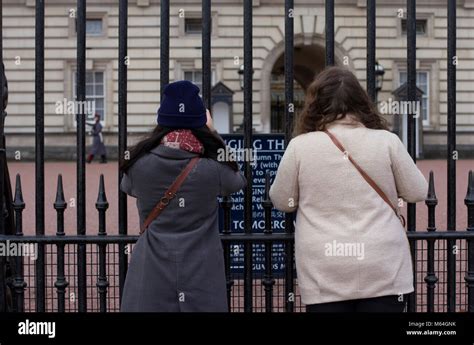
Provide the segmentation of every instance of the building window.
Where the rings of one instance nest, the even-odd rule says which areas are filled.
[[[86,19],[86,35],[89,36],[103,36],[104,34],[104,26],[103,19],[101,18],[90,18]],[[77,35],[77,19],[75,22],[75,31]]]
[[[203,23],[202,13],[197,11],[186,11],[185,16],[179,16],[178,25],[178,32],[179,36],[192,36],[201,35],[202,31]],[[212,12],[210,21],[209,25],[212,37],[218,37],[219,28],[218,25],[218,12]],[[200,47],[198,45],[196,48]]]
[[[101,118],[101,121],[104,121],[105,115],[105,82],[104,71],[86,71],[86,101],[90,101],[92,105],[92,109],[90,109],[87,120],[92,120],[95,114],[99,114]],[[77,76],[77,72],[73,72],[73,95],[74,99],[76,98]]]
[[[199,87],[200,91],[202,88],[202,71],[192,70],[188,70],[190,71],[184,71],[184,80],[186,80],[190,81]]]
[[[427,19],[417,19],[416,22],[416,34],[419,35],[426,35],[427,33]],[[405,35],[407,34],[407,21],[406,19],[402,19],[401,22],[402,34]]]
[[[200,34],[202,31],[202,18],[198,17],[192,17],[188,18],[185,18],[184,24],[185,34]]]
[[[429,87],[429,72],[425,71],[418,71],[416,77],[416,84],[419,89],[423,92],[421,103],[421,114],[423,122],[423,125],[429,125],[429,94],[430,96]],[[407,71],[400,71],[399,80],[401,85],[407,82]]]
[[[97,18],[95,19],[87,19],[86,22],[86,34],[90,36],[99,36],[103,35],[103,22],[102,18]]]
[[[186,80],[190,81],[196,85],[198,86],[201,91],[201,96],[202,94],[202,70],[185,70],[183,75],[183,79]],[[215,85],[216,81],[214,80],[216,79],[215,70],[213,69],[211,73],[211,87]]]

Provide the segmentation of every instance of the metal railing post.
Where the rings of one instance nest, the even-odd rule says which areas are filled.
[[[448,28],[447,43],[448,47],[447,62],[447,153],[447,231],[456,231],[456,162],[457,158],[456,145],[456,60],[456,0],[448,1]],[[447,260],[448,280],[447,284],[448,298],[448,312],[454,312],[456,308],[456,257],[455,252],[456,240],[449,240],[447,243]]]
[[[118,66],[118,80],[119,96],[118,103],[118,156],[119,165],[118,170],[118,190],[119,212],[118,218],[119,226],[119,235],[128,235],[128,230],[127,215],[128,211],[127,206],[127,194],[121,191],[120,186],[123,174],[120,168],[120,164],[125,158],[127,147],[127,76],[128,57],[127,55],[128,27],[128,0],[120,0],[119,7],[119,43]],[[122,296],[128,264],[127,252],[124,244],[118,244],[119,251],[118,255],[119,265],[119,289],[120,301]]]
[[[468,265],[466,274],[464,278],[466,282],[468,293],[468,311],[472,313],[474,312],[474,239],[468,239],[467,242],[468,252],[467,265]],[[465,204],[467,208],[467,231],[474,232],[474,174],[470,170],[468,178],[468,186],[467,193],[465,199]]]
[[[367,19],[366,17],[367,25],[367,46],[366,57],[367,61],[366,65],[367,67],[366,74],[367,84],[366,86],[368,94],[372,102],[376,102],[376,83],[375,72],[376,50],[376,7],[375,0],[367,0]]]
[[[294,37],[294,0],[285,0],[285,53],[284,57],[285,73],[285,142],[286,147],[291,140],[293,127],[294,113]],[[294,311],[295,294],[294,287],[294,244],[288,241],[285,245],[285,309],[288,313]],[[293,213],[285,213],[285,232],[290,233],[294,233],[293,221],[294,217]]]
[[[211,0],[202,0],[202,97],[205,105],[207,109],[211,110],[211,31],[212,27],[211,10]]]
[[[334,9],[334,0],[325,0],[325,30],[326,48],[325,53],[326,51],[326,66],[330,66],[334,65],[335,61],[334,56],[334,32],[335,34],[334,25],[334,18],[335,14]]]
[[[407,100],[413,102],[417,101],[416,92],[416,0],[407,0]],[[413,160],[416,161],[416,142],[415,119],[414,114],[407,114],[407,141],[408,151]],[[411,248],[411,253],[413,261],[414,285],[415,291],[409,296],[408,303],[408,309],[411,313],[416,311],[417,275],[417,268],[416,264],[417,256],[417,245],[416,241],[410,242]],[[408,203],[407,208],[407,231],[412,232],[416,231],[416,205],[412,203]]]
[[[86,185],[85,162],[85,131],[86,115],[84,107],[77,107],[79,111],[76,113],[77,133],[77,179],[76,183],[77,193],[77,235],[86,236]],[[86,97],[86,4],[86,0],[77,0],[77,78],[76,101],[80,104],[84,104]],[[86,255],[86,244],[78,244],[77,249],[77,265],[78,312],[87,312],[87,278]]]
[[[253,145],[253,123],[252,98],[253,89],[252,85],[253,79],[253,49],[252,45],[253,21],[253,0],[244,0],[244,23],[243,27],[244,33],[244,119],[244,148],[248,151],[252,149]],[[244,310],[247,312],[252,312],[253,306],[253,272],[252,268],[253,256],[253,248],[252,243],[244,243]],[[248,160],[244,162],[244,170],[247,183],[244,192],[244,215],[245,233],[249,234],[252,233],[252,222],[253,218],[252,211],[253,180],[252,168],[251,164]]]
[[[434,312],[434,301],[436,284],[438,281],[435,270],[435,240],[430,238],[427,242],[427,271],[426,275],[424,279],[426,283],[427,295],[427,312]],[[429,180],[429,188],[427,196],[425,203],[428,209],[428,224],[427,231],[432,232],[436,231],[435,213],[435,209],[438,203],[435,191],[434,182],[434,176],[433,171],[430,171]]]
[[[36,0],[35,27],[35,182],[35,211],[36,235],[45,235],[45,229],[44,189],[44,0]],[[45,312],[45,264],[44,245],[38,245],[38,257],[36,261],[36,312]]]

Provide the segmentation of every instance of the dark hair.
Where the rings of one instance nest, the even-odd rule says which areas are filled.
[[[152,132],[130,149],[130,159],[126,160],[121,157],[120,168],[123,172],[127,172],[130,167],[141,157],[160,144],[163,137],[170,132],[176,129],[157,125]],[[204,152],[202,157],[213,159],[217,161],[219,149],[225,149],[226,145],[217,133],[215,134],[206,126],[194,129],[190,129],[197,139],[201,142],[204,147]],[[236,161],[228,161],[219,162],[230,166],[234,171],[238,171],[238,166]]]
[[[297,120],[294,132],[294,136],[314,131],[319,131],[324,130],[329,123],[343,118],[349,113],[354,115],[358,121],[362,123],[365,127],[373,129],[383,129],[388,130],[387,122],[379,113],[377,107],[369,98],[367,93],[360,84],[354,74],[347,69],[342,67],[328,67],[319,74],[315,78],[308,88],[306,94],[305,104],[303,109]]]

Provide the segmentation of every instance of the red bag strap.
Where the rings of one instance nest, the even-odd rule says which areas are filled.
[[[141,227],[140,231],[140,235],[146,230],[153,220],[159,216],[163,210],[176,195],[176,193],[189,174],[193,168],[197,163],[201,157],[194,157],[186,166],[178,176],[171,186],[167,190],[164,195],[152,210]]]
[[[355,167],[361,175],[366,181],[379,195],[391,208],[395,213],[401,220],[404,226],[404,220],[402,216],[398,214],[397,208],[394,207],[390,200],[380,187],[376,183],[351,157],[342,144],[332,133],[325,129],[324,131],[338,148],[342,152],[347,156],[349,160]]]

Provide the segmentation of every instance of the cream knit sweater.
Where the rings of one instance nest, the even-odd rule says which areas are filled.
[[[295,252],[298,283],[304,305],[409,293],[413,291],[413,275],[408,241],[403,227],[394,212],[369,185],[345,156],[324,132],[312,132],[292,138],[280,163],[276,177],[270,191],[270,196],[275,208],[287,212],[297,211],[295,230]],[[426,198],[428,187],[426,180],[414,163],[403,144],[396,135],[384,130],[369,129],[358,122],[346,118],[332,123],[328,128],[341,142],[352,157],[384,191],[395,206],[399,197],[408,202],[419,202]]]

